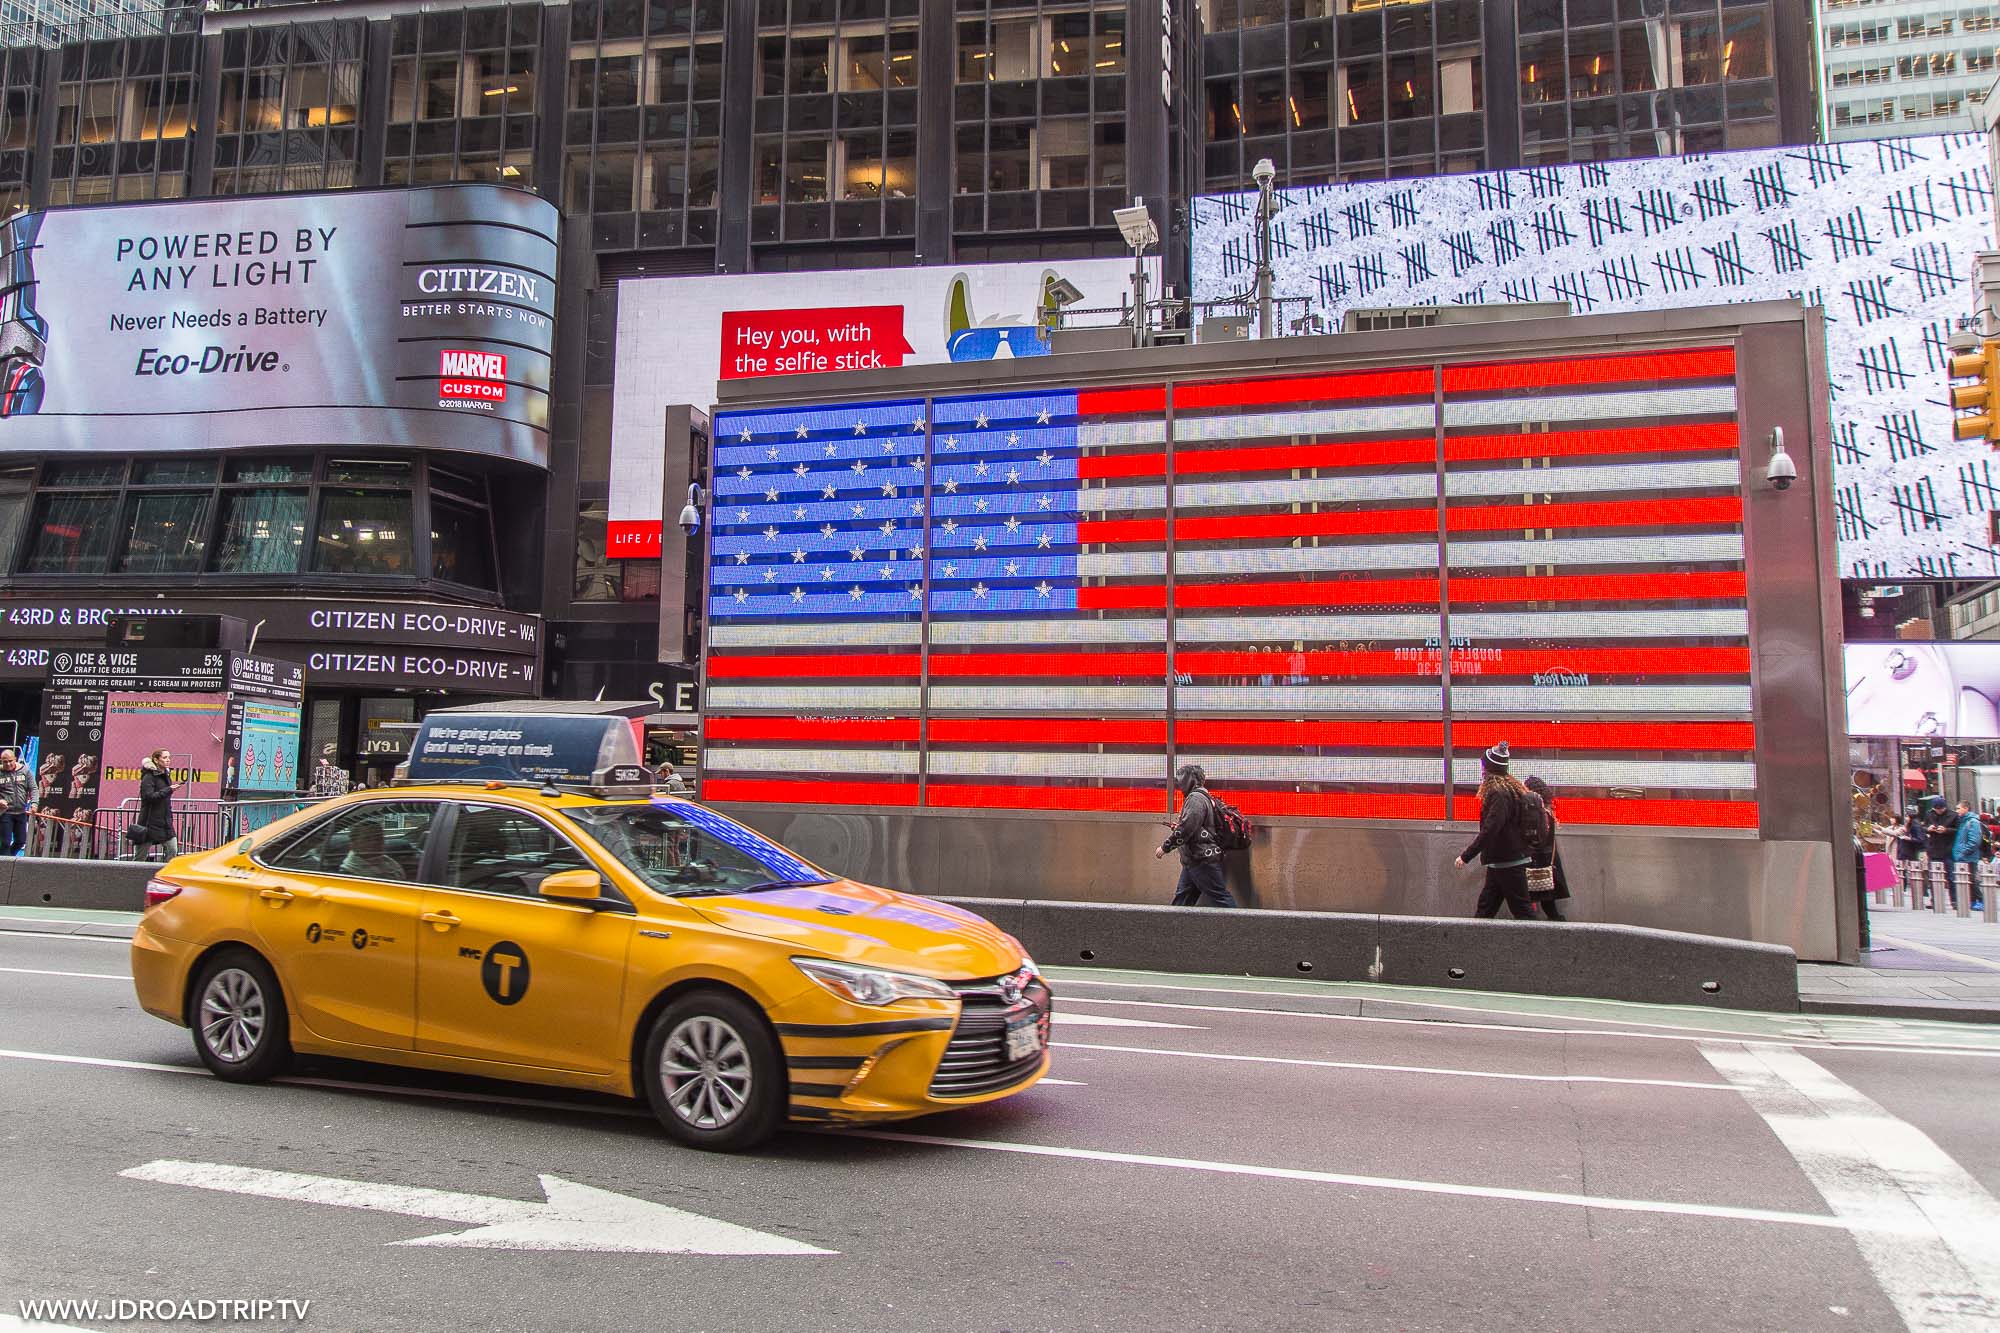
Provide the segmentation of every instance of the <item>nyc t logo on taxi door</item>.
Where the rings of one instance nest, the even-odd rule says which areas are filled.
[[[512,941],[501,940],[486,948],[481,970],[482,985],[490,998],[501,1005],[512,1005],[523,999],[530,983],[530,967],[523,948]]]

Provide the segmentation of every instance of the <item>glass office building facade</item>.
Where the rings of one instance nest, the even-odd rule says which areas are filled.
[[[1822,31],[1826,138],[1839,141],[1977,128],[1977,103],[2000,76],[2000,5],[1986,0],[1824,0]]]

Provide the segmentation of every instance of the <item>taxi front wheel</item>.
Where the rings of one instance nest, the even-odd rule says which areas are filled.
[[[788,1098],[778,1045],[756,1009],[742,997],[718,991],[697,991],[672,1001],[655,1020],[645,1044],[643,1076],[648,1103],[669,1134],[686,1145],[714,1151],[740,1150],[754,1146],[772,1135],[782,1122]]]
[[[198,1056],[211,1072],[224,1080],[247,1083],[265,1081],[283,1072],[291,1058],[285,1001],[277,979],[264,960],[245,949],[230,949],[209,959],[197,974],[192,990],[189,1017]]]

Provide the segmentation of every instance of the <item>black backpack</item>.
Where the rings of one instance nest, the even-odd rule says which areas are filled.
[[[1516,799],[1514,815],[1517,830],[1530,851],[1536,853],[1546,851],[1551,843],[1552,828],[1548,811],[1540,796],[1528,790]]]
[[[1255,825],[1239,810],[1211,794],[1210,798],[1212,813],[1212,832],[1219,849],[1225,852],[1247,850],[1251,845]]]

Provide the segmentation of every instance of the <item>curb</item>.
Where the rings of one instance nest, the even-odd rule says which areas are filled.
[[[1922,999],[1898,1000],[1894,999],[1852,1000],[1801,996],[1800,1013],[1810,1015],[1833,1015],[1909,1019],[1993,1025],[2000,1024],[2000,1005],[1969,1005],[1946,1001]]]

